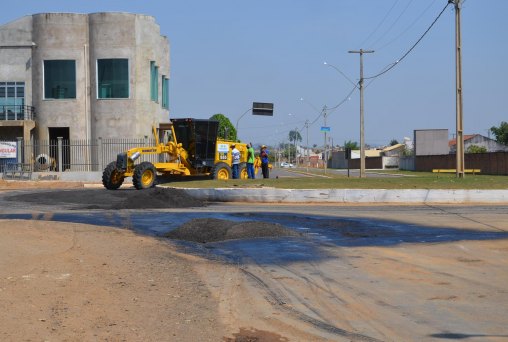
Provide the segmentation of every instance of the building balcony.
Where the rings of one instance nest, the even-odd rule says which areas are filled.
[[[28,120],[32,121],[35,120],[35,109],[33,106],[19,105],[0,105],[0,121],[24,121]]]

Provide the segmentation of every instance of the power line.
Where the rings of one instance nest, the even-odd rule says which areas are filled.
[[[406,6],[396,19],[392,24],[385,32],[385,33],[374,42],[372,46],[375,47],[376,44],[390,32],[395,25],[397,23],[407,10],[414,0],[411,0]]]
[[[359,87],[355,84],[353,88],[351,90],[337,105],[330,107],[326,107],[326,111],[328,111],[328,114],[332,113],[333,111],[337,109],[349,100],[351,96],[355,91]],[[315,124],[324,114],[325,110],[325,108],[324,108],[320,110],[318,109],[313,105],[307,101],[304,102],[308,103],[318,114],[317,117],[309,123],[309,127]]]
[[[364,77],[364,79],[374,79],[386,73],[392,69],[400,62],[412,52],[412,51],[420,42],[432,28],[446,10],[450,3],[447,3],[446,5],[436,18],[434,20],[432,23],[422,35],[410,49],[400,58],[393,63],[384,68],[384,70],[373,76],[368,77]]]
[[[356,85],[354,85],[354,87],[343,100],[336,105],[332,107],[329,108],[330,111],[332,111],[336,109],[349,100],[351,96],[355,91],[359,87]]]
[[[438,0],[433,0],[422,12],[410,25],[394,38],[382,46],[376,49],[378,51],[382,50],[386,47],[390,45],[401,37],[409,31],[423,16],[435,3]]]
[[[388,11],[385,15],[381,21],[377,26],[367,37],[360,45],[360,46],[364,46],[367,41],[377,32],[384,23],[387,18],[399,1],[400,0],[396,0]]]

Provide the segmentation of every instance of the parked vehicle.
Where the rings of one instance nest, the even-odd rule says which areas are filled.
[[[283,168],[292,168],[295,166],[291,163],[285,162],[281,162],[280,166]]]

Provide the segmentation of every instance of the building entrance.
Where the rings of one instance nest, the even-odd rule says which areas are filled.
[[[70,136],[69,131],[69,127],[49,127],[50,151],[50,158],[55,161],[54,169],[59,170],[60,163],[62,163],[62,172],[70,168],[70,149],[69,138]],[[58,140],[61,136],[62,140],[62,159],[63,160],[59,161]]]

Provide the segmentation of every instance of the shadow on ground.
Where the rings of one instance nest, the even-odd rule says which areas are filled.
[[[167,239],[183,252],[202,256],[211,259],[237,263],[280,264],[304,261],[317,261],[333,257],[327,251],[327,247],[394,246],[406,243],[444,243],[465,240],[487,240],[508,238],[508,232],[482,231],[429,227],[383,220],[333,218],[320,216],[298,215],[293,213],[267,214],[200,212],[197,207],[192,213],[187,212],[183,213],[152,211],[98,211],[33,214],[2,214],[0,218],[5,219],[45,220],[81,223],[130,229],[140,234],[149,235]],[[236,232],[229,229],[236,226]]]

